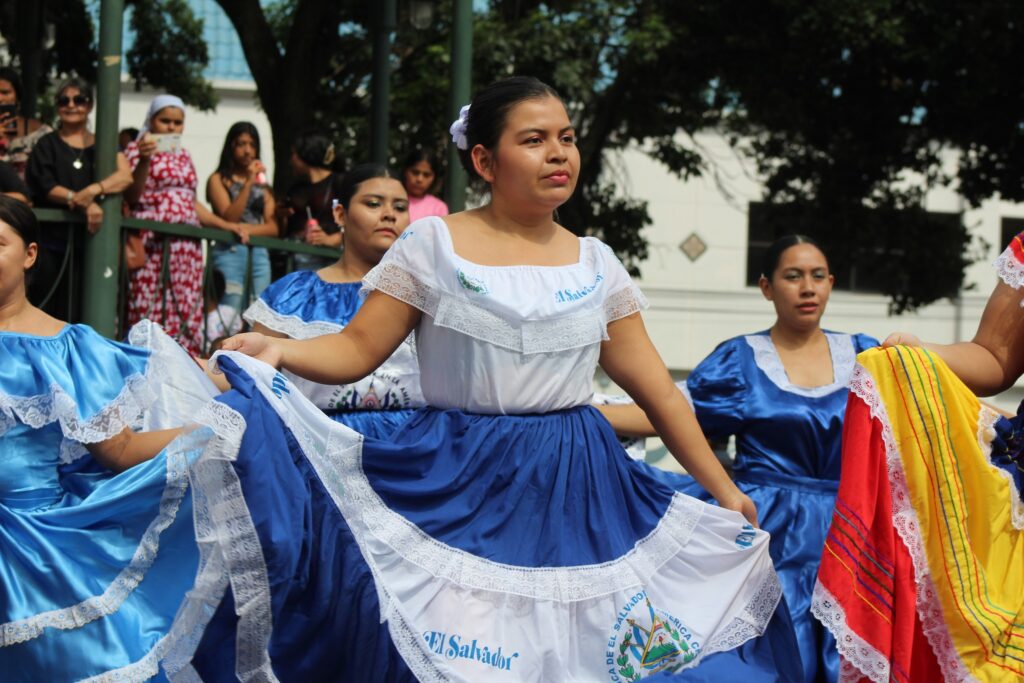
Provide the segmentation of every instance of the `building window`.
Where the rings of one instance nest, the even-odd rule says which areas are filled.
[[[748,231],[746,285],[756,287],[761,273],[761,265],[768,248],[778,237],[789,234],[805,234],[823,245],[829,257],[830,268],[836,279],[835,290],[875,294],[883,292],[883,285],[889,278],[889,271],[905,254],[898,248],[886,248],[880,243],[872,242],[868,236],[882,234],[891,219],[891,229],[900,230],[898,216],[868,209],[853,223],[866,226],[863,232],[866,239],[851,249],[830,249],[830,230],[847,229],[831,225],[822,226],[822,221],[813,211],[791,204],[785,205],[751,202],[748,208]],[[961,214],[949,212],[927,212],[928,221],[938,229],[961,229]],[[1018,221],[1020,231],[1024,229],[1024,219],[1009,219]]]

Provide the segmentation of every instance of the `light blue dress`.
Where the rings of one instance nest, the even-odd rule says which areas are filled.
[[[384,364],[366,378],[352,384],[332,386],[316,383],[285,373],[304,395],[333,419],[367,436],[381,438],[389,436],[410,417],[415,409],[424,405],[419,379],[419,371],[413,338],[409,337]],[[250,324],[259,323],[274,331],[294,339],[305,339],[338,332],[352,320],[364,300],[359,295],[361,283],[329,283],[320,278],[316,271],[303,270],[294,272],[274,282],[243,315]]]
[[[84,444],[106,440],[128,427],[143,427],[143,411],[150,408],[166,417],[177,411],[156,395],[168,374],[155,351],[109,341],[84,325],[69,325],[50,338],[0,332],[0,524],[0,679],[4,681],[145,680],[158,673],[158,664],[172,646],[169,630],[179,605],[196,578],[199,554],[194,537],[188,467],[209,439],[205,428],[179,438],[153,459],[116,475],[89,456]],[[194,619],[184,619],[182,628],[199,623]]]
[[[726,340],[696,367],[682,387],[707,438],[716,439],[736,435],[734,478],[739,488],[749,495],[757,506],[760,526],[771,534],[770,549],[799,641],[806,681],[837,681],[839,662],[834,639],[810,614],[811,595],[834,506],[841,468],[841,435],[847,397],[847,383],[855,365],[857,352],[879,345],[872,337],[826,332],[831,353],[834,381],[828,385],[812,388],[799,387],[790,382],[767,331]],[[694,482],[689,492],[706,500],[711,497]]]

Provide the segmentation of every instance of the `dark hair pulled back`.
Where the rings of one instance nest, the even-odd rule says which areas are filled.
[[[398,176],[384,164],[376,163],[367,163],[358,165],[342,176],[336,176],[333,189],[333,198],[348,211],[352,199],[357,192],[360,185],[365,181],[377,178],[385,178],[398,180]]]
[[[318,131],[310,131],[299,135],[293,143],[293,148],[299,159],[309,166],[324,169],[333,170],[335,158],[335,148],[333,142],[325,135]]]
[[[467,149],[458,149],[461,164],[472,179],[481,179],[474,167],[470,152],[478,144],[490,150],[495,149],[506,124],[508,113],[516,105],[523,101],[551,97],[562,99],[554,88],[531,76],[514,76],[491,84],[478,91],[471,101],[466,130]]]
[[[812,238],[804,235],[794,234],[779,237],[771,244],[763,256],[762,263],[761,275],[769,280],[773,277],[783,253],[790,248],[802,244],[807,244],[816,248],[825,256],[826,264],[828,263],[828,258],[821,246]]]
[[[21,238],[26,246],[34,243],[38,244],[40,237],[39,223],[32,209],[24,203],[11,197],[0,194],[0,222],[9,225]],[[29,280],[32,272],[39,263],[39,256],[37,256],[36,263],[26,271],[26,280]]]
[[[21,103],[22,85],[20,75],[16,70],[8,66],[0,67],[0,79],[9,82],[15,94],[15,99],[17,103]]]

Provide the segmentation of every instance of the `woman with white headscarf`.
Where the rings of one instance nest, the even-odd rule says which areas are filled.
[[[233,232],[245,243],[249,239],[244,225],[223,220],[198,201],[196,193],[197,176],[190,154],[177,143],[184,126],[185,106],[181,98],[163,93],[152,100],[137,140],[127,146],[125,154],[133,170],[133,183],[124,193],[133,217],[162,222],[211,227]],[[178,237],[161,237],[152,231],[142,230],[141,236],[145,253],[145,263],[130,273],[127,323],[130,327],[143,318],[149,318],[158,323],[192,353],[198,356],[202,343],[203,299],[202,294],[203,266],[201,245],[195,240]],[[169,242],[167,280],[164,276],[164,241]]]

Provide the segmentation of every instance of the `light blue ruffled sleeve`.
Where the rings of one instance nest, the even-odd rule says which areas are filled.
[[[149,350],[109,341],[86,325],[68,325],[59,334],[49,337],[6,333],[0,335],[0,352],[6,361],[0,365],[0,433],[10,428],[16,420],[35,428],[59,421],[65,438],[82,443],[92,443],[104,440],[139,423],[144,410],[155,398],[148,375],[151,355]]]
[[[698,365],[686,380],[684,392],[689,400],[703,431],[708,438],[721,438],[737,433],[743,424],[744,408],[748,393],[748,386],[744,375],[742,355],[745,351],[746,344],[742,338],[736,338],[722,343]]]

